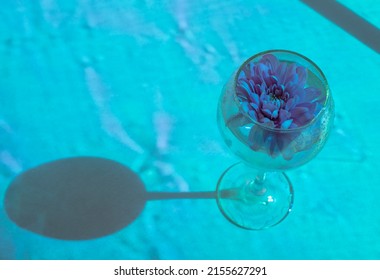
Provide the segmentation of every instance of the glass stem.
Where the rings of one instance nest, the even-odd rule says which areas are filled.
[[[249,193],[250,193],[256,196],[260,196],[265,194],[266,192],[266,188],[264,187],[264,183],[266,179],[266,172],[262,171],[260,171],[256,176],[254,180],[252,181],[248,187],[249,189]]]
[[[254,183],[258,185],[262,185],[264,183],[266,175],[266,172],[262,171],[261,171],[256,175]]]

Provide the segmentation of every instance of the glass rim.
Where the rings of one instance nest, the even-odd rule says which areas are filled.
[[[274,49],[270,50],[262,51],[258,53],[253,55],[244,61],[234,74],[233,93],[234,91],[234,100],[238,105],[239,111],[246,117],[251,120],[253,124],[258,126],[263,129],[275,132],[288,133],[295,132],[306,129],[314,124],[323,114],[326,110],[327,106],[330,102],[331,97],[330,88],[326,77],[321,69],[311,60],[305,56],[297,52],[283,49]],[[236,92],[236,88],[238,80],[238,77],[244,67],[250,62],[254,59],[269,53],[285,53],[289,54],[294,55],[304,60],[312,65],[317,71],[321,75],[322,81],[325,86],[326,90],[326,98],[324,103],[322,104],[323,106],[316,116],[308,123],[304,125],[293,128],[281,128],[269,127],[264,124],[257,121],[253,119],[250,115],[243,111],[241,107],[241,103],[238,99]]]

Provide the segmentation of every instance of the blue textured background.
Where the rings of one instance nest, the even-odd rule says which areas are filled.
[[[380,58],[377,53],[299,1],[225,1],[215,0],[203,1],[177,0],[173,1],[71,0],[6,1],[0,3],[0,259],[380,259],[380,151],[379,146]],[[192,191],[213,190],[220,175],[228,166],[237,161],[226,149],[218,132],[215,118],[217,100],[224,82],[245,59],[260,51],[278,48],[292,50],[303,54],[318,64],[327,76],[336,104],[336,126],[323,152],[309,164],[288,173],[295,187],[295,206],[290,216],[281,224],[269,230],[256,232],[239,229],[225,220],[213,200],[189,200],[151,201],[137,220],[126,228],[114,234],[96,240],[73,242],[51,239],[23,230],[10,221],[3,208],[3,198],[9,183],[17,174],[37,165],[59,158],[82,155],[100,156],[116,160],[137,170],[147,164],[146,181],[148,190],[169,191]],[[339,1],[378,27],[380,23],[380,6],[378,0],[364,1],[345,0]]]

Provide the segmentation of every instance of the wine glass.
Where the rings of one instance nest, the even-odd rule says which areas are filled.
[[[270,50],[253,55],[241,65],[224,86],[218,105],[217,121],[222,136],[229,149],[242,161],[228,168],[219,179],[216,192],[218,206],[226,218],[235,225],[247,229],[259,230],[273,226],[284,220],[291,210],[294,196],[293,187],[289,178],[283,171],[303,165],[315,157],[323,147],[333,124],[334,112],[333,101],[326,78],[317,65],[303,55],[288,50]]]

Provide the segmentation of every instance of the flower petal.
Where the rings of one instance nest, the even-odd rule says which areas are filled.
[[[265,64],[273,71],[275,71],[277,69],[279,61],[278,61],[277,57],[271,54],[266,54],[261,58],[260,63],[264,63]]]
[[[285,84],[285,76],[287,68],[287,64],[283,62],[280,62],[277,67],[276,72],[275,70],[275,75],[277,76],[279,84]]]
[[[283,84],[288,84],[292,85],[297,84],[298,80],[298,77],[296,73],[296,64],[291,64],[287,66],[285,76],[284,74],[284,79]]]
[[[269,70],[268,66],[267,66],[264,64],[262,64],[260,63],[255,65],[255,76],[261,77],[263,80],[264,78],[269,76],[268,70]]]
[[[290,160],[291,160],[297,151],[293,145],[289,145],[287,148],[282,150],[282,155],[284,159],[289,161]]]
[[[245,82],[241,82],[236,88],[236,93],[238,97],[241,97],[247,99],[249,96],[249,88]]]
[[[253,81],[253,80],[250,79],[247,84],[248,84],[250,91],[253,92],[255,91],[255,85]]]
[[[255,94],[256,92],[259,96],[260,95],[262,94],[261,87],[257,84],[255,84],[254,88],[255,90]]]
[[[306,83],[307,77],[307,72],[306,68],[302,66],[298,66],[296,69],[296,72],[298,76],[298,85],[302,87],[304,87]]]
[[[239,127],[247,124],[251,122],[251,121],[248,117],[241,113],[237,113],[239,114],[234,115],[226,121],[226,125],[228,126],[235,127]]]
[[[305,94],[302,101],[305,102],[313,102],[317,101],[322,103],[323,101],[324,103],[324,96],[322,96],[321,91],[318,89],[314,87],[309,87],[305,89]]]
[[[253,109],[250,104],[246,101],[242,101],[244,102],[241,102],[241,105],[243,112],[249,112],[250,110],[254,110]]]
[[[259,108],[258,104],[257,104],[253,102],[248,103],[250,104],[255,111],[259,110]]]
[[[271,117],[271,119],[276,119],[278,117],[279,109],[278,111],[277,109],[273,111]]]
[[[296,107],[303,107],[308,108],[309,112],[313,114],[315,114],[317,103],[315,102],[311,103],[301,103],[296,105]]]
[[[299,86],[298,84],[294,83],[288,83],[286,84],[285,85],[285,91],[288,92],[288,93],[290,97],[294,97],[303,98],[304,94],[304,88]]]
[[[298,100],[297,99],[299,98],[295,97],[290,98],[286,103],[285,106],[285,110],[289,111],[289,110],[293,109],[296,105]]]
[[[263,132],[264,144],[262,148],[273,158],[277,157],[279,155],[280,151],[277,141],[276,133],[269,131],[265,131]]]
[[[248,112],[248,114],[251,118],[252,120],[257,121],[258,117],[257,119],[257,115],[256,111],[252,110]]]
[[[278,108],[275,103],[271,102],[263,102],[262,107],[263,110],[269,110],[270,112],[271,115],[273,111],[277,109],[278,109]]]
[[[250,148],[256,151],[263,147],[264,142],[263,133],[263,129],[256,125],[254,125],[251,129],[248,136],[248,144]]]
[[[284,129],[288,129],[292,123],[293,121],[293,119],[289,119],[287,120],[282,123],[281,124],[281,128]]]
[[[274,86],[272,85],[276,85],[278,80],[275,76],[271,75],[269,76],[264,77],[264,82],[265,80],[266,85],[268,88]]]
[[[249,79],[253,74],[254,76],[254,72],[251,70],[251,66],[250,64],[252,63],[247,64],[244,68],[243,66],[242,70],[239,75],[239,78],[244,78]]]
[[[279,120],[281,123],[284,122],[289,119],[291,115],[287,110],[281,109],[279,111]]]
[[[272,112],[268,109],[263,109],[261,110],[264,116],[268,118],[270,118],[272,114]]]
[[[311,121],[313,118],[313,114],[311,114],[308,108],[304,107],[294,107],[290,112],[292,116],[294,122],[298,124],[299,125],[304,125]]]
[[[309,110],[309,109],[305,107],[296,107],[291,110],[290,109],[291,116],[295,119],[299,118],[300,117],[304,114],[310,111]]]
[[[250,101],[254,103],[258,106],[259,104],[259,96],[255,93],[249,93]]]

